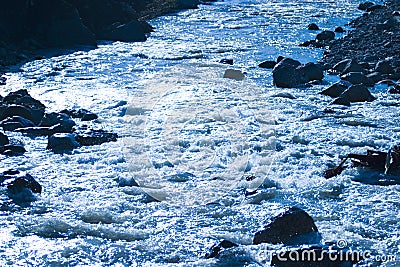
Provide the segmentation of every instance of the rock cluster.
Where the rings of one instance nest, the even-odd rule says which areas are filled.
[[[23,89],[10,93],[4,97],[0,97],[0,127],[6,132],[18,132],[32,136],[48,136],[48,144],[47,148],[55,152],[60,153],[69,151],[80,146],[97,145],[108,142],[117,140],[117,134],[104,131],[100,129],[92,129],[86,126],[76,127],[76,123],[73,119],[79,119],[82,121],[87,121],[96,120],[99,116],[85,109],[73,110],[63,110],[59,112],[51,112],[47,113],[45,105],[31,96],[27,90]],[[9,156],[17,156],[23,154],[26,150],[20,145],[11,145],[8,136],[4,133],[0,132],[0,153]]]

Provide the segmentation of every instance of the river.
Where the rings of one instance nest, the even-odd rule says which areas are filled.
[[[325,180],[322,171],[336,164],[348,153],[365,153],[367,149],[386,150],[398,142],[400,128],[398,98],[386,93],[386,86],[376,86],[371,92],[379,98],[373,102],[355,104],[348,108],[334,107],[339,116],[318,116],[332,100],[316,93],[338,78],[326,75],[325,85],[317,85],[310,88],[280,89],[273,86],[271,71],[256,67],[261,61],[275,59],[280,55],[291,57],[304,63],[321,59],[324,50],[299,47],[300,43],[314,38],[316,33],[307,30],[307,24],[314,22],[324,29],[332,30],[361,14],[356,8],[361,1],[226,0],[154,19],[149,22],[156,28],[145,43],[102,42],[97,49],[70,53],[27,63],[17,70],[6,73],[7,85],[0,87],[1,94],[24,88],[48,107],[48,111],[57,111],[67,108],[85,108],[99,115],[99,119],[89,124],[93,127],[116,132],[120,137],[117,142],[76,149],[71,154],[55,154],[46,149],[47,138],[10,134],[12,141],[25,145],[27,153],[19,157],[0,157],[1,169],[14,168],[28,172],[42,184],[44,191],[31,205],[18,205],[9,199],[5,188],[0,188],[1,207],[0,214],[0,266],[268,266],[264,252],[280,249],[266,244],[251,245],[254,233],[288,206],[300,206],[313,217],[325,243],[343,240],[355,250],[370,251],[374,257],[397,256],[397,261],[368,260],[360,266],[400,266],[400,187],[371,185],[364,182],[378,175],[362,169],[348,169],[336,178]],[[240,244],[239,248],[218,259],[204,259],[204,255],[213,244],[224,238]],[[222,59],[234,59],[234,68],[246,73],[243,81],[222,78],[227,65],[217,63]],[[260,185],[257,194],[245,197],[244,187],[254,188]],[[272,97],[281,92],[291,93],[295,99]],[[242,183],[245,176],[255,176],[254,183]],[[135,186],[134,179],[146,189]]]

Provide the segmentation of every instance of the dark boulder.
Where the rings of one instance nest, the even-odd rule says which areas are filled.
[[[107,28],[99,37],[99,38],[107,40],[127,42],[133,42],[146,41],[146,36],[143,28],[141,23],[137,20],[133,20],[128,23],[120,25],[112,25]]]
[[[384,74],[390,74],[394,73],[394,69],[390,61],[386,60],[381,60],[376,64],[375,71]]]
[[[361,10],[365,11],[369,8],[373,7],[375,4],[372,2],[365,2],[360,4],[359,3],[358,9]]]
[[[338,26],[340,27],[336,27],[334,31],[336,33],[344,33],[345,31],[342,27]]]
[[[103,143],[117,141],[118,135],[114,133],[107,132],[103,130],[95,130],[92,129],[88,130],[82,131],[78,131],[74,133],[76,141],[81,145],[84,146],[99,145]]]
[[[346,91],[349,86],[347,85],[349,84],[345,84],[342,82],[338,82],[334,84],[333,84],[327,88],[317,94],[319,94],[326,95],[332,97],[338,97],[345,91]]]
[[[296,69],[298,72],[300,76],[301,83],[307,83],[311,81],[319,81],[323,79],[324,77],[323,71],[321,67],[317,64],[313,63],[310,62],[303,65],[298,66]]]
[[[25,134],[35,136],[48,136],[57,132],[57,131],[52,130],[52,128],[50,127],[27,127],[25,128],[21,128],[15,129],[15,132],[19,132]]]
[[[363,67],[355,60],[350,60],[346,65],[341,73],[342,75],[345,74],[352,72],[359,72],[364,73],[365,71]]]
[[[8,139],[7,135],[3,134],[5,133],[0,132],[0,146],[3,146],[8,144],[9,143],[9,139]]]
[[[384,79],[381,73],[379,72],[374,72],[369,74],[366,76],[374,82],[374,83],[378,83],[378,82],[383,80]]]
[[[266,61],[265,61],[259,64],[258,67],[263,68],[269,69],[273,69],[277,63],[276,61],[268,60]]]
[[[345,91],[336,99],[334,100],[332,104],[336,104],[341,105],[350,106],[350,103],[355,102],[364,102],[369,101],[367,102],[373,101],[376,99],[370,92],[366,86],[364,85],[358,84],[360,85],[354,85],[350,87]]]
[[[210,248],[210,250],[205,256],[206,259],[213,258],[217,257],[220,251],[222,251],[222,250],[234,247],[237,247],[238,245],[230,241],[226,240],[223,240],[218,243],[214,245]]]
[[[16,204],[20,204],[32,202],[36,199],[33,193],[38,193],[39,195],[42,191],[42,187],[39,182],[36,181],[30,174],[23,172],[17,170],[11,169],[0,174],[0,186],[7,187],[7,191],[8,195]]]
[[[73,118],[78,118],[82,120],[83,121],[89,121],[97,119],[98,117],[96,114],[89,111],[85,109],[81,109],[77,110],[73,109],[75,110],[63,110],[59,112],[62,113],[69,115]]]
[[[19,145],[12,145],[8,144],[1,147],[0,148],[0,154],[8,156],[19,156],[23,155],[26,151],[24,147]]]
[[[316,39],[317,41],[322,42],[327,42],[331,41],[335,39],[335,33],[332,31],[325,30],[325,31],[320,32],[322,33],[317,34]]]
[[[308,25],[308,30],[320,30],[320,29],[317,24],[313,23],[312,23]]]
[[[353,85],[362,84],[366,86],[370,87],[374,86],[374,82],[364,74],[360,72],[351,72],[341,76],[341,79],[349,82],[353,84]]]
[[[35,120],[35,119],[30,110],[23,106],[19,105],[10,105],[4,110],[0,116],[0,121],[1,121],[9,117],[17,116],[22,117],[26,119],[31,121]]]
[[[46,113],[42,119],[41,123],[38,125],[41,127],[57,127],[57,132],[63,132],[67,133],[72,132],[72,130],[75,125],[75,123],[68,114],[52,112],[53,113]]]
[[[350,59],[345,59],[335,64],[332,68],[333,72],[340,73],[342,73],[348,64],[349,64],[353,61]]]
[[[70,151],[80,146],[80,144],[75,140],[75,136],[73,134],[67,133],[57,133],[52,135],[48,138],[48,142],[47,149],[51,149],[53,152],[57,153],[61,153]]]
[[[322,68],[317,64],[313,63],[309,63],[302,65],[299,61],[288,58],[283,58],[274,68],[272,72],[273,76],[274,83],[277,87],[288,88],[292,88],[302,84],[305,84],[311,81],[322,80],[324,76]]]
[[[233,59],[222,59],[218,62],[222,64],[233,65],[234,61]]]
[[[4,131],[13,131],[20,128],[34,127],[35,125],[33,122],[25,118],[18,116],[13,116],[5,119],[0,122],[0,126],[2,127]]]
[[[253,244],[269,243],[276,244],[282,243],[285,244],[291,244],[295,239],[297,244],[309,243],[305,240],[301,240],[301,237],[310,234],[315,235],[316,239],[320,239],[320,235],[312,217],[303,210],[299,208],[295,207],[288,208],[288,210],[272,219],[270,223],[264,227],[264,229],[256,233],[253,240]]]
[[[386,6],[375,4],[377,5],[374,5],[370,7],[369,7],[365,10],[368,12],[372,12],[379,9],[384,9],[385,7]]]

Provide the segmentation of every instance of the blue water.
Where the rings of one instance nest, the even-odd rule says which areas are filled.
[[[295,58],[302,62],[319,61],[324,50],[298,47],[299,43],[314,38],[316,33],[307,30],[307,25],[313,21],[325,30],[345,25],[350,19],[360,14],[355,7],[362,1],[231,1],[218,2],[149,21],[156,29],[145,43],[103,43],[95,50],[75,53],[27,63],[17,72],[7,72],[7,85],[0,87],[1,95],[17,89],[25,88],[53,112],[67,108],[86,108],[100,115],[92,126],[116,132],[120,137],[117,142],[76,149],[70,154],[56,155],[46,150],[47,140],[9,133],[13,142],[23,143],[28,152],[22,157],[0,157],[0,168],[15,168],[28,171],[43,185],[44,191],[29,207],[20,207],[9,199],[5,189],[0,188],[2,207],[0,214],[0,266],[268,266],[265,252],[278,250],[279,246],[251,245],[253,234],[288,205],[296,205],[306,210],[314,219],[323,237],[323,242],[344,240],[355,250],[370,250],[373,256],[397,256],[397,261],[381,261],[371,258],[359,266],[400,266],[399,186],[375,186],[353,181],[371,178],[371,172],[350,168],[337,177],[329,180],[324,179],[322,172],[348,153],[363,153],[368,149],[386,150],[399,141],[399,110],[396,97],[385,93],[386,87],[376,87],[371,92],[379,98],[374,102],[357,104],[349,108],[340,108],[336,117],[317,116],[332,100],[316,93],[327,85],[303,89],[278,89],[272,85],[271,71],[258,68],[258,63],[281,55]],[[207,249],[222,238],[241,244],[237,250],[228,252],[219,259],[203,259]],[[217,64],[223,58],[233,59],[235,68],[246,74],[243,81],[222,78],[227,65]],[[260,184],[256,195],[245,197],[243,190]],[[272,97],[279,92],[291,93],[296,99]],[[257,176],[254,184],[241,182],[246,175]],[[326,84],[334,81],[336,77],[326,77]],[[133,178],[144,188],[134,187]]]

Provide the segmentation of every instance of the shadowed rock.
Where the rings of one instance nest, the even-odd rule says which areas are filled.
[[[230,241],[226,240],[222,240],[222,241],[214,245],[210,248],[210,252],[208,252],[205,256],[206,259],[217,257],[220,251],[222,251],[222,250],[234,247],[237,247],[238,245]]]
[[[285,212],[272,219],[271,223],[265,226],[265,228],[254,235],[253,244],[270,243],[275,244],[284,243],[282,244],[292,243],[292,240],[307,234],[318,234],[318,230],[311,216],[307,214],[304,210],[296,207],[291,207]],[[302,242],[301,238],[297,240],[299,244],[306,243],[308,242]]]
[[[75,140],[75,136],[73,134],[65,133],[57,133],[52,135],[48,138],[48,142],[47,149],[51,149],[53,152],[57,153],[61,153],[70,151],[80,146],[80,144]]]

